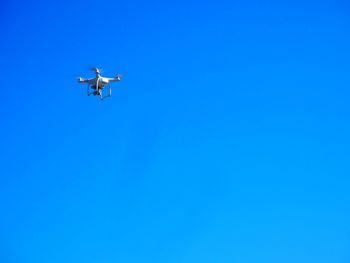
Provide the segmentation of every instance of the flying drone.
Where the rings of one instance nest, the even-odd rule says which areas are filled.
[[[87,95],[90,96],[91,94],[95,96],[99,96],[101,100],[102,100],[108,97],[111,97],[112,93],[110,83],[117,82],[121,80],[122,74],[118,73],[114,78],[103,77],[100,75],[101,71],[99,68],[94,67],[90,69],[95,72],[95,77],[93,78],[85,78],[79,77],[78,79],[78,83],[87,84]],[[107,85],[108,87],[108,95],[103,96],[103,90]]]

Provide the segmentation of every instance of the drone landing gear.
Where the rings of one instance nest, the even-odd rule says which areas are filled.
[[[91,94],[95,96],[100,96],[100,99],[103,100],[106,98],[110,97],[112,96],[112,92],[111,87],[108,83],[109,92],[108,90],[108,95],[104,96],[103,95],[103,89],[101,88],[95,88],[98,87],[98,83],[97,81],[97,85],[88,85],[87,90],[87,96],[90,96]]]
[[[95,88],[94,86],[91,87],[90,83],[87,87],[87,96],[91,96],[89,95],[94,94],[95,96],[95,91],[92,91],[96,89]]]
[[[100,90],[100,94],[98,95],[100,95],[100,99],[103,100],[106,98],[113,96],[112,95],[112,91],[110,85],[108,85],[109,91],[108,90],[108,95],[104,96],[103,97],[103,92],[104,91]]]

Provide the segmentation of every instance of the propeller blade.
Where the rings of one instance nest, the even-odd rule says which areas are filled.
[[[119,73],[115,76],[121,78],[126,74],[127,74],[127,71],[126,71],[122,73]]]
[[[102,71],[103,70],[95,66],[88,66],[87,69],[93,71],[95,73],[101,73]]]

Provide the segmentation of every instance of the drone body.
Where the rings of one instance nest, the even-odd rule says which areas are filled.
[[[96,96],[100,96],[101,101],[102,100],[112,95],[110,83],[116,82],[120,81],[122,76],[121,74],[117,74],[115,78],[102,77],[100,74],[100,70],[97,68],[92,68],[92,69],[95,73],[95,78],[88,78],[90,79],[78,77],[78,83],[87,84],[87,95],[89,96],[92,94]],[[104,96],[103,94],[103,90],[106,86],[110,87],[109,88],[108,95]]]

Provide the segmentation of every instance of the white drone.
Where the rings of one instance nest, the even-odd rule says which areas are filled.
[[[121,80],[122,74],[118,74],[113,78],[102,77],[100,74],[100,69],[99,69],[95,67],[91,68],[95,73],[95,78],[88,78],[90,79],[78,77],[78,83],[88,84],[87,89],[87,95],[89,96],[92,94],[96,96],[100,96],[101,101],[102,100],[108,97],[111,97],[112,93],[110,83],[115,82],[117,82]],[[103,90],[105,86],[109,87],[108,95],[104,96],[103,94]]]

